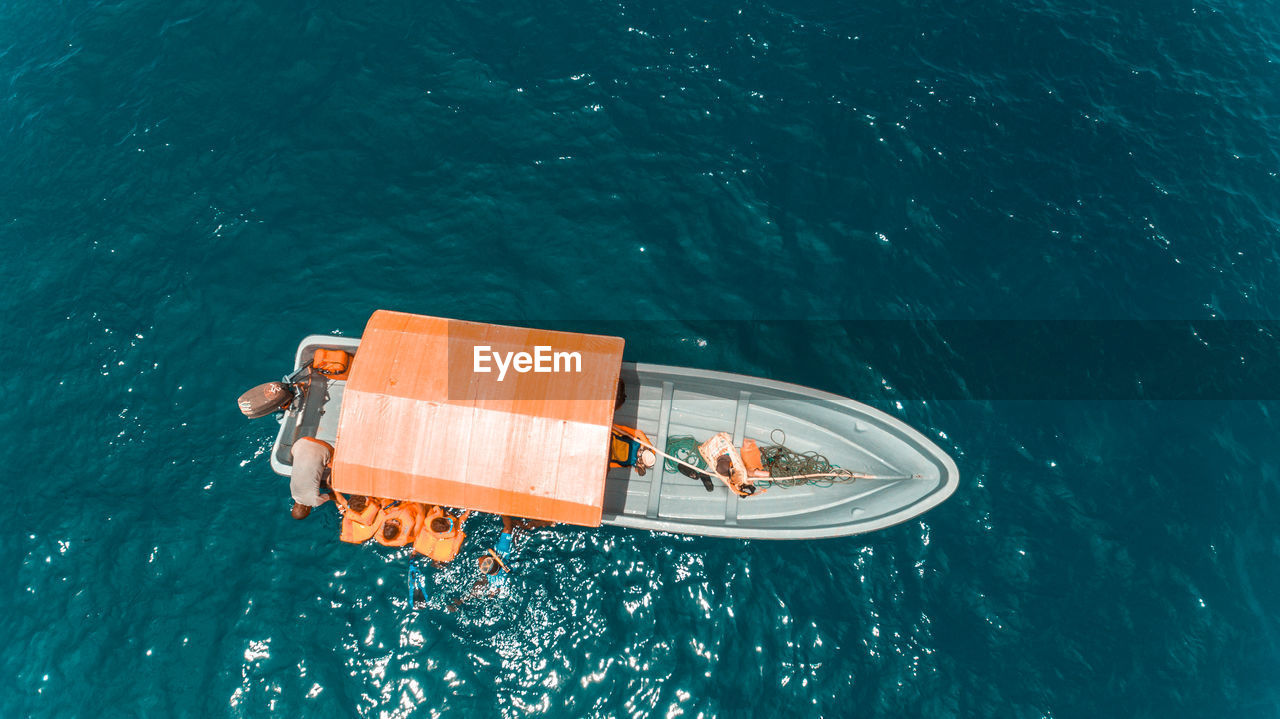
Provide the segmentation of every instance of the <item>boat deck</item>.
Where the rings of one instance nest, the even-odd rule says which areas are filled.
[[[284,414],[271,456],[272,469],[279,474],[288,476],[291,470],[293,445],[299,437],[308,436],[323,440],[332,445],[336,442],[339,413],[346,384],[345,380],[333,380],[316,373],[311,375],[311,380],[301,408],[292,408]],[[312,335],[304,339],[298,350],[294,367],[299,368],[309,365],[318,347],[342,349],[354,354],[359,346],[359,339],[319,335]]]
[[[643,477],[630,468],[610,469],[606,485],[604,523],[622,526],[718,536],[776,538],[839,536],[878,529],[907,519],[941,502],[954,491],[957,475],[954,463],[932,443],[901,422],[870,407],[815,390],[743,376],[662,366],[623,364],[623,376],[629,398],[615,415],[616,422],[644,430],[659,448],[665,448],[670,437],[691,436],[700,442],[723,430],[730,432],[737,447],[748,437],[764,446],[779,440],[796,452],[817,451],[838,467],[886,479],[858,479],[848,482],[770,488],[764,493],[741,498],[716,479],[710,493],[701,481],[667,469],[662,460]]]

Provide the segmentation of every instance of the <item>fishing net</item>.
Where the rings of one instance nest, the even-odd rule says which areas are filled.
[[[854,481],[857,477],[853,471],[840,468],[832,463],[823,455],[815,451],[797,452],[785,446],[785,433],[775,429],[770,438],[775,444],[761,447],[761,462],[770,473],[772,477],[753,480],[755,484],[765,487],[793,487],[806,485],[818,487],[828,487],[835,484]],[[825,475],[815,477],[810,475]]]
[[[775,443],[760,448],[762,465],[770,472],[771,478],[752,478],[750,483],[764,488],[776,486],[784,488],[801,486],[828,487],[838,483],[850,482],[859,478],[859,474],[833,464],[824,456],[815,451],[797,452],[785,446],[785,434],[780,430],[773,430],[770,440]],[[710,471],[699,450],[700,442],[692,436],[674,436],[667,439],[665,454],[703,470]],[[679,472],[679,466],[669,458],[664,463],[665,472]]]

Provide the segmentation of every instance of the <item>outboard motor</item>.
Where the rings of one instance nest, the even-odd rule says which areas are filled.
[[[241,412],[250,419],[256,419],[287,408],[293,400],[295,395],[292,389],[283,382],[276,381],[262,384],[243,393],[238,400],[238,405]]]

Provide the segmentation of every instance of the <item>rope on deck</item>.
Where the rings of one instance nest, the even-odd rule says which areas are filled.
[[[770,439],[774,444],[760,448],[762,465],[770,472],[771,477],[758,480],[759,484],[784,488],[807,485],[821,488],[854,481],[858,479],[903,479],[918,478],[918,475],[908,476],[885,476],[854,472],[833,464],[823,455],[815,451],[800,453],[785,446],[786,435],[780,428],[770,432]],[[781,440],[775,437],[781,434]]]
[[[784,488],[806,485],[826,487],[859,479],[884,479],[889,480],[919,478],[919,474],[893,476],[858,473],[831,465],[826,458],[813,452],[799,454],[787,448],[779,442],[761,449],[762,462],[771,473],[770,478],[750,478],[749,483],[755,485],[760,493],[773,486]],[[676,454],[671,454],[659,449],[635,434],[615,424],[613,429],[629,436],[640,445],[653,451],[667,461],[664,467],[668,471],[676,471],[675,465],[685,466],[697,472],[718,478],[738,494],[743,495],[731,483],[729,477],[721,475],[706,466],[697,450],[698,444],[694,438],[685,436],[671,438],[667,446]],[[781,476],[773,474],[776,466],[779,471],[793,470],[799,473]],[[698,463],[694,464],[676,455],[681,455]],[[771,434],[771,440],[775,434],[782,430],[774,430]]]

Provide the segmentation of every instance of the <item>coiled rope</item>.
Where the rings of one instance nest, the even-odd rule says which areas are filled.
[[[707,466],[698,449],[700,444],[693,436],[672,436],[667,441],[666,453],[676,459],[666,459],[664,466],[665,472],[674,472],[678,471],[677,461],[699,470],[705,470]]]
[[[760,448],[762,465],[770,472],[770,477],[757,480],[758,484],[785,488],[806,485],[818,487],[828,487],[838,483],[851,482],[859,478],[869,478],[869,475],[856,473],[833,464],[824,456],[815,451],[800,453],[785,446],[785,433],[778,428],[770,433],[770,439],[774,444]],[[781,439],[777,439],[774,435],[781,435]]]

